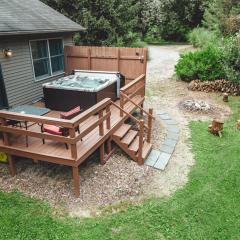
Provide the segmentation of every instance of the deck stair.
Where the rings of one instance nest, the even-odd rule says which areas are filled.
[[[152,148],[152,144],[147,142],[144,138],[143,140],[142,147],[141,151],[139,150],[140,142],[139,131],[135,130],[132,129],[132,125],[128,124],[124,124],[113,134],[112,139],[131,159],[139,163],[139,159],[141,162],[145,160],[149,154]],[[141,156],[139,156],[139,152],[142,152],[141,153]]]

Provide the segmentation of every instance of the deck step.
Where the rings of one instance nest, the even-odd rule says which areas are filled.
[[[137,131],[133,130],[129,130],[125,136],[123,137],[121,141],[123,145],[125,145],[127,147],[131,144],[136,137],[138,133]]]
[[[124,137],[131,128],[132,126],[128,124],[124,124],[113,134],[113,138],[114,137],[121,139]]]
[[[144,142],[142,152],[142,157],[145,161],[148,156],[152,148],[152,144],[150,143]]]
[[[129,147],[129,150],[135,154],[138,152],[139,146],[139,136],[137,136],[134,140]]]

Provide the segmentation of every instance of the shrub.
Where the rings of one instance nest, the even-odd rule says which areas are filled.
[[[159,28],[161,29],[161,37],[168,41],[186,41],[186,36],[190,30],[197,26],[201,24],[205,8],[208,4],[208,0],[180,0],[182,1],[176,0],[162,0],[160,10]]]
[[[231,38],[227,40],[228,41],[224,44],[223,51],[223,68],[226,74],[227,81],[228,80],[235,82],[240,83],[240,40],[239,42],[238,38]]]
[[[191,44],[193,44],[194,47],[204,47],[210,45],[208,44],[213,44],[218,45],[220,41],[218,36],[215,33],[204,28],[199,28],[201,27],[197,28],[196,28],[189,33],[188,35],[188,39]]]
[[[175,68],[176,68],[176,73],[179,78],[185,81],[189,81],[197,79],[204,81],[205,80],[212,80],[221,79],[225,77],[225,73],[222,67],[221,60],[222,62],[222,55],[223,57],[222,51],[218,48],[211,45],[204,49],[182,55],[181,58]]]
[[[130,45],[130,47],[135,48],[143,48],[147,47],[147,44],[143,41],[142,41],[139,39],[138,39]]]
[[[144,36],[144,41],[149,44],[158,45],[162,44],[166,44],[168,42],[164,40],[163,40],[161,36],[160,29],[157,27],[155,26],[153,27],[147,32],[145,38]]]
[[[203,24],[209,29],[224,35],[230,35],[234,34],[239,31],[239,20],[240,8],[240,4],[239,0],[211,0],[204,14],[204,19]]]

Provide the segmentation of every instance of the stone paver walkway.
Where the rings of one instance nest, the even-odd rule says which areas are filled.
[[[150,154],[144,164],[155,168],[160,170],[164,170],[166,167],[174,151],[179,139],[180,131],[178,127],[177,128],[177,124],[167,113],[160,110],[156,110],[156,117],[162,122],[164,126],[167,130],[167,134],[165,139],[159,150],[152,150]]]

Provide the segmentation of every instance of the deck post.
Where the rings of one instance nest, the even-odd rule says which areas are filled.
[[[9,155],[8,156],[8,167],[10,175],[13,177],[16,175],[16,168],[14,162],[13,156]]]
[[[112,141],[111,136],[107,141],[107,153],[110,154],[112,150]]]
[[[144,114],[143,110],[142,110],[144,106],[142,102],[141,107],[142,109],[140,111],[141,116],[145,115]]]
[[[121,109],[124,109],[124,98],[123,93],[122,95],[120,90],[120,105]],[[122,110],[120,110],[120,117],[123,117],[124,114]]]
[[[8,157],[8,169],[11,176],[14,177],[16,174],[16,168],[14,162],[13,156],[9,154],[7,155]],[[8,133],[4,132],[3,133],[3,141],[4,145],[10,145]],[[0,119],[0,123],[4,126],[7,126],[6,119]]]
[[[71,144],[71,155],[73,159],[76,159],[77,157],[77,149],[76,142],[75,144]],[[69,129],[70,136],[71,138],[75,138],[76,134],[75,133],[75,129],[73,128],[74,129]]]
[[[100,147],[100,162],[103,166],[106,162],[105,161],[105,144],[103,143]]]
[[[76,197],[79,197],[80,195],[80,184],[79,171],[79,167],[72,167],[73,184],[74,189],[74,193]]]
[[[149,109],[148,122],[148,129],[147,142],[150,143],[151,141],[152,126],[153,116],[153,109],[151,109],[153,108]]]
[[[99,135],[102,136],[104,135],[104,126],[102,121],[99,125]],[[103,112],[101,109],[99,112],[99,119],[103,118]]]
[[[140,125],[139,136],[139,143],[138,158],[138,163],[139,165],[143,165],[143,161],[142,154],[143,146],[144,130],[144,120],[140,120],[139,125]]]
[[[10,145],[8,135],[8,133],[4,132],[3,133],[3,141],[4,145]],[[7,126],[6,119],[0,119],[0,122],[2,126]]]
[[[111,128],[111,116],[109,116],[106,121],[106,125],[108,130]],[[106,108],[106,113],[109,113],[110,111],[110,106],[109,104]]]

